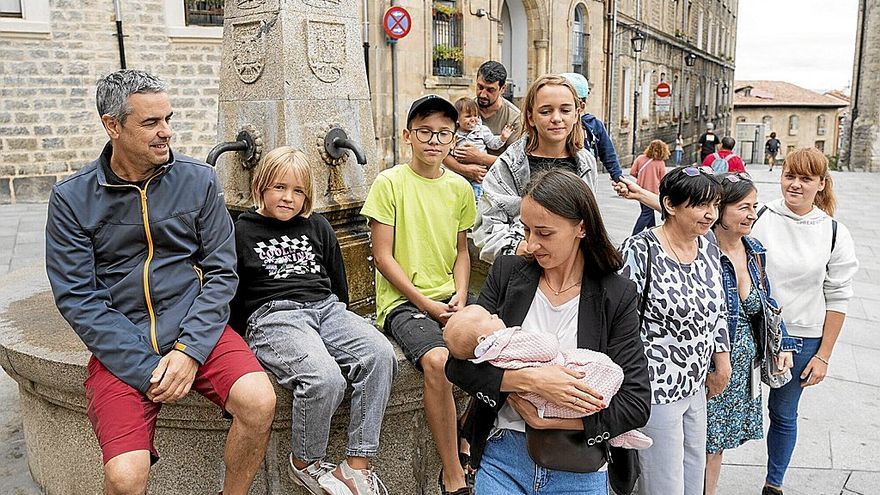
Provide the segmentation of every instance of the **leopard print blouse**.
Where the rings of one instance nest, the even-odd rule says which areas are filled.
[[[726,322],[726,310],[719,250],[711,233],[698,239],[699,245],[697,258],[689,264],[679,264],[672,255],[667,255],[655,234],[655,229],[650,229],[628,238],[621,247],[625,263],[620,273],[634,281],[639,288],[640,298],[644,291],[649,255],[651,267],[651,279],[640,332],[648,360],[653,404],[668,404],[700,392],[704,385],[713,352],[729,352],[730,346]]]

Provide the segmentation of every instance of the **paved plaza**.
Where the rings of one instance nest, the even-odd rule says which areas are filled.
[[[880,340],[876,335],[880,319],[880,228],[876,220],[880,208],[880,174],[838,173],[833,176],[840,203],[837,218],[852,231],[861,267],[855,278],[855,298],[850,304],[847,320],[831,362],[828,379],[805,393],[800,410],[800,437],[786,481],[786,495],[880,494],[880,469],[876,460],[880,447]],[[15,288],[16,273],[20,270],[42,270],[44,247],[45,204],[0,205],[0,302],[13,298],[14,294],[5,293]],[[19,413],[17,384],[0,370],[0,495],[35,495],[41,492],[30,479],[26,461],[26,451]],[[766,455],[764,441],[754,441],[725,454],[719,493],[723,495],[760,494]],[[631,230],[639,211],[637,204],[614,197],[610,186],[601,185],[598,197],[607,226],[616,245],[622,242]],[[763,166],[750,166],[750,171],[758,183],[762,202],[779,197],[779,172],[768,173]]]

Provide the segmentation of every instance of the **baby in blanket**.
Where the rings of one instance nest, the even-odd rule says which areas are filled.
[[[550,333],[524,330],[519,327],[506,327],[504,322],[479,305],[469,305],[451,316],[444,330],[444,339],[451,355],[458,359],[468,359],[476,363],[487,362],[502,369],[514,369],[558,365],[584,373],[584,383],[599,392],[609,401],[619,389],[624,379],[623,370],[605,354],[587,349],[573,349],[560,351],[558,340]],[[536,407],[540,416],[547,418],[576,418],[585,415],[566,406],[547,401],[537,394],[519,394]],[[638,430],[631,430],[608,440],[611,446],[633,449],[646,449],[652,445],[652,440]]]

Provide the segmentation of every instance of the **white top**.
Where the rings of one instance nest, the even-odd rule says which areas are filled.
[[[832,252],[832,218],[816,206],[804,216],[795,214],[787,207],[781,198],[766,204],[768,209],[755,223],[752,233],[764,246],[767,252],[766,270],[774,298],[780,304],[788,333],[792,336],[807,338],[822,338],[826,310],[846,313],[849,301],[853,294],[852,280],[859,266],[850,232],[839,221],[836,238]]]
[[[559,342],[560,351],[577,348],[577,329],[578,309],[580,297],[575,297],[559,306],[553,306],[539,288],[536,292],[527,314],[522,324],[522,331],[543,332],[554,334]],[[517,412],[509,405],[505,404],[499,412],[495,424],[496,428],[525,432],[525,422]]]

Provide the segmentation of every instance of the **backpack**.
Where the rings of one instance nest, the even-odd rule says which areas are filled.
[[[733,152],[723,158],[718,154],[720,153],[716,152],[711,155],[715,158],[714,159],[711,165],[713,172],[717,174],[726,173],[729,171],[729,160],[735,156]]]

